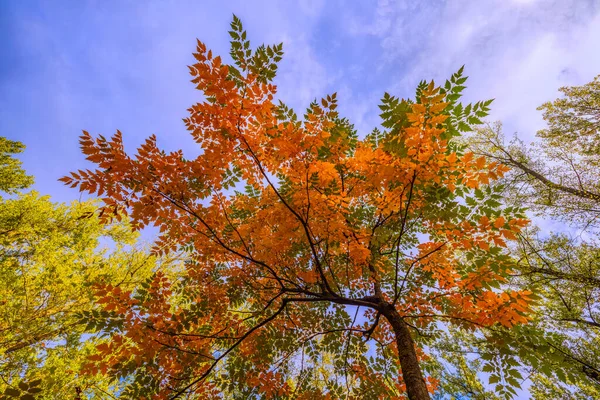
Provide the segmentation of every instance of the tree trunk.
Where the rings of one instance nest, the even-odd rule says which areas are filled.
[[[390,323],[394,331],[398,350],[398,355],[404,382],[406,387],[409,400],[430,400],[430,396],[426,386],[425,380],[422,374],[417,357],[413,340],[408,325],[403,321],[401,317],[392,305],[387,304],[382,311],[382,313]]]

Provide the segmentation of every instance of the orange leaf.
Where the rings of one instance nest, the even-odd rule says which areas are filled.
[[[500,216],[494,222],[494,227],[499,228],[503,227],[504,226],[506,221],[504,217]]]

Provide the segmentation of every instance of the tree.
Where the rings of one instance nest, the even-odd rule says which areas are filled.
[[[441,359],[449,365],[446,366],[442,365],[442,372],[440,375],[440,387],[434,398],[447,399],[449,395],[452,400],[462,399],[481,400],[498,400],[499,398],[492,392],[486,389],[477,375],[483,368],[481,360],[469,361],[464,354],[459,354],[463,349],[455,351],[447,351],[442,353],[445,357]],[[452,366],[453,371],[449,371]]]
[[[93,377],[80,375],[79,366],[103,339],[93,334],[93,329],[82,323],[83,313],[92,313],[94,302],[95,284],[111,284],[124,289],[131,289],[147,278],[157,266],[156,258],[134,247],[136,236],[125,222],[104,226],[95,218],[89,218],[99,205],[95,201],[75,202],[70,205],[52,203],[48,196],[41,196],[35,192],[17,193],[24,185],[26,175],[14,160],[6,159],[0,167],[0,177],[10,177],[2,188],[16,194],[13,199],[0,199],[0,399],[73,398],[79,393],[90,398],[106,398],[107,393],[118,390],[119,383],[101,376]],[[112,249],[99,247],[101,243],[111,244]],[[20,143],[12,142],[13,148],[23,148]],[[0,143],[7,143],[1,137]]]
[[[185,277],[173,283],[159,273],[143,287],[129,292],[108,285],[96,293],[110,316],[111,340],[90,358],[89,373],[105,373],[132,380],[124,395],[131,397],[173,398],[192,393],[199,398],[226,394],[227,398],[341,398],[386,398],[407,396],[411,399],[428,399],[437,382],[426,376],[428,339],[441,333],[446,322],[474,329],[498,325],[509,327],[527,322],[530,291],[504,290],[501,286],[513,265],[504,248],[527,223],[519,207],[502,208],[496,190],[487,184],[505,174],[507,167],[465,151],[455,138],[486,115],[491,101],[464,106],[458,102],[465,80],[460,69],[441,89],[422,81],[413,100],[402,100],[385,93],[380,106],[383,126],[361,140],[348,120],[338,115],[335,93],[310,104],[302,120],[282,102],[275,104],[276,87],[273,83],[283,45],[261,46],[252,51],[240,21],[234,17],[230,34],[232,65],[226,65],[198,40],[195,64],[189,67],[196,87],[204,93],[205,101],[192,106],[184,123],[203,153],[191,160],[181,151],[167,153],[159,149],[153,135],[131,157],[124,151],[122,134],[95,138],[85,131],[81,138],[82,152],[99,168],[75,172],[61,181],[104,198],[103,218],[128,213],[136,230],[152,223],[160,228],[159,247],[168,250],[180,249],[189,252]]]
[[[79,376],[79,366],[102,339],[85,334],[86,324],[82,322],[82,313],[92,311],[94,304],[94,285],[109,283],[125,289],[132,289],[149,276],[156,265],[155,258],[132,247],[136,237],[125,224],[102,225],[96,218],[84,218],[98,207],[96,202],[76,202],[70,205],[52,203],[49,198],[33,192],[0,203],[0,314],[0,373],[2,377],[0,392],[18,393],[21,386],[33,381],[41,393],[50,397],[73,397],[77,387],[87,395],[103,398],[102,391],[113,391],[114,382],[98,377],[91,379]],[[98,248],[101,242],[112,242],[113,250]]]
[[[562,396],[593,399],[600,396],[600,370],[598,346],[600,338],[600,318],[598,312],[600,289],[600,245],[598,241],[600,209],[600,184],[598,180],[600,160],[600,75],[591,82],[581,86],[560,88],[565,97],[544,104],[540,107],[548,126],[537,134],[539,141],[529,146],[516,139],[505,145],[500,124],[489,126],[470,139],[470,144],[476,153],[509,165],[515,168],[505,177],[507,194],[506,199],[529,207],[540,216],[554,218],[569,224],[574,235],[567,232],[547,234],[540,237],[536,231],[523,232],[515,256],[519,258],[517,283],[532,290],[541,297],[533,324],[538,329],[539,343],[532,353],[542,360],[542,366],[533,369],[533,381],[532,392],[535,398],[558,398]],[[556,370],[559,375],[553,376],[548,369]]]
[[[598,263],[600,259],[600,248],[597,241],[583,241],[570,238],[563,234],[554,234],[544,240],[525,236],[519,250],[523,257],[518,278],[523,286],[531,287],[541,298],[538,305],[533,325],[540,328],[545,343],[537,351],[542,359],[549,358],[547,363],[556,371],[561,371],[555,364],[560,364],[564,371],[559,373],[556,379],[537,371],[533,376],[533,390],[540,393],[539,398],[545,396],[560,397],[552,393],[573,392],[572,397],[592,399],[600,397],[600,352],[597,347],[600,342],[600,316],[598,310],[600,291],[600,271]]]
[[[33,183],[33,178],[27,175],[21,167],[21,162],[12,156],[21,152],[25,146],[21,143],[16,141],[12,141],[4,137],[0,137],[0,191],[13,194],[20,190],[27,188]]]
[[[597,206],[600,199],[600,184],[597,178],[600,161],[600,75],[591,82],[582,86],[559,88],[565,97],[546,103],[539,107],[549,127],[536,133],[539,140],[528,147],[521,141],[516,139],[505,145],[500,123],[479,131],[473,139],[472,144],[476,152],[501,162],[514,168],[514,173],[509,177],[514,183],[510,198],[517,196],[519,202],[544,215],[594,228],[599,227],[598,215],[600,211]]]

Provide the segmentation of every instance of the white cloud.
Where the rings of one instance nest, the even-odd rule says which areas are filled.
[[[325,0],[299,0],[298,4],[303,13],[312,17],[318,17],[321,13],[325,5]]]
[[[467,99],[496,98],[493,117],[502,120],[509,133],[517,131],[530,137],[541,125],[541,118],[535,108],[544,101],[556,98],[558,86],[584,83],[600,72],[600,53],[597,42],[600,35],[600,4],[599,0],[475,1],[438,1],[379,0],[374,8],[371,2],[304,0],[296,4],[265,0],[258,3],[207,1],[201,4],[190,0],[177,2],[154,2],[142,5],[130,4],[117,8],[90,3],[71,9],[40,6],[39,14],[22,12],[13,22],[20,33],[13,40],[36,68],[36,73],[3,82],[13,105],[16,97],[30,109],[39,109],[42,122],[32,120],[29,135],[41,152],[52,144],[62,142],[76,153],[75,137],[81,128],[106,135],[122,128],[130,150],[150,134],[156,133],[165,148],[193,148],[181,121],[187,107],[201,98],[190,83],[185,65],[193,62],[194,38],[198,37],[217,53],[227,56],[229,38],[226,32],[233,11],[242,19],[253,45],[284,42],[285,55],[278,74],[279,97],[302,112],[312,99],[336,91],[340,93],[340,112],[351,119],[363,135],[378,123],[377,101],[385,90],[401,96],[412,95],[416,82],[425,78],[444,79],[464,63],[470,78]],[[71,20],[66,26],[58,21]],[[28,153],[37,151],[33,144]]]
[[[365,34],[379,36],[383,36],[390,28],[393,16],[397,10],[395,10],[393,0],[379,0],[375,12],[374,20],[370,20],[364,15],[357,15],[356,10],[345,8],[342,9],[343,15],[344,27],[347,33],[354,35],[363,35]]]
[[[495,98],[492,117],[504,121],[507,129],[518,132],[529,140],[544,124],[535,107],[558,96],[558,86],[581,84],[590,80],[600,72],[600,2],[575,0],[565,1],[457,1],[420,3],[407,1],[380,1],[375,18],[384,20],[379,31],[364,29],[361,34],[372,34],[380,37],[380,45],[383,51],[382,63],[407,66],[402,71],[395,90],[401,94],[410,93],[419,80],[433,78],[440,82],[465,63],[466,72],[470,77],[466,94],[468,100]],[[350,33],[356,34],[356,30],[349,28]]]
[[[524,5],[529,6],[534,4],[538,2],[538,0],[509,0],[510,3],[513,3],[519,5]]]
[[[327,94],[327,91],[332,84],[339,76],[330,73],[319,61],[315,55],[314,50],[308,42],[306,37],[296,35],[295,37],[285,35],[283,39],[285,55],[280,67],[276,81],[278,88],[278,97],[287,104],[295,108],[297,113],[301,115],[310,102],[319,97]]]

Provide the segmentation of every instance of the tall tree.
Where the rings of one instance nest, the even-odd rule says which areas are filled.
[[[21,166],[22,164],[18,159],[14,158],[14,155],[22,152],[25,146],[20,142],[16,141],[12,141],[4,137],[0,137],[0,191],[13,194],[20,190],[25,189],[33,183],[33,178],[27,175]]]
[[[94,309],[94,284],[109,284],[125,289],[131,289],[151,275],[157,265],[156,258],[134,247],[136,236],[125,222],[104,226],[95,218],[89,218],[98,207],[97,202],[75,202],[70,205],[52,203],[48,196],[41,196],[35,192],[17,193],[30,179],[14,160],[5,158],[0,168],[0,177],[7,178],[2,188],[16,195],[9,199],[0,199],[0,399],[39,399],[74,398],[79,394],[88,398],[103,398],[117,391],[120,383],[101,376],[93,377],[80,375],[80,366],[103,339],[93,334],[93,326],[86,327],[82,320],[83,314]],[[21,144],[12,141],[13,148],[22,148]],[[1,137],[0,143],[7,143]]]
[[[565,222],[565,232],[539,235],[537,231],[529,231],[523,234],[515,254],[520,260],[518,264],[518,283],[536,292],[541,298],[533,325],[540,329],[541,342],[531,350],[544,361],[543,366],[556,371],[558,375],[540,373],[540,368],[534,368],[532,392],[535,398],[575,397],[592,399],[600,397],[600,354],[598,345],[600,340],[600,317],[598,313],[600,293],[600,244],[599,239],[600,209],[600,82],[600,75],[591,82],[581,86],[560,88],[564,96],[540,106],[548,127],[538,132],[538,141],[529,146],[516,139],[505,144],[500,124],[492,125],[480,131],[469,141],[475,152],[504,163],[515,168],[505,178],[507,194],[506,199],[527,206],[539,215]]]
[[[559,88],[564,96],[552,102],[548,102],[539,107],[548,126],[537,133],[538,140],[528,147],[516,138],[506,145],[500,124],[493,125],[479,131],[472,141],[476,152],[499,161],[514,168],[514,173],[508,177],[513,182],[511,196],[542,215],[548,215],[567,222],[574,222],[583,227],[600,227],[598,202],[600,202],[600,183],[598,179],[598,170],[600,163],[600,75],[592,81],[581,86]]]
[[[272,82],[282,55],[282,44],[252,49],[240,21],[234,17],[230,34],[232,65],[226,65],[199,41],[195,55],[197,63],[189,67],[196,87],[204,93],[205,101],[192,106],[184,124],[203,151],[198,157],[186,160],[183,151],[167,153],[159,149],[152,135],[131,158],[124,150],[121,132],[109,139],[84,133],[81,139],[82,150],[99,169],[74,172],[62,181],[104,198],[104,218],[121,211],[129,214],[136,229],[152,223],[160,227],[159,247],[189,251],[186,277],[174,283],[159,273],[142,288],[128,292],[108,285],[97,293],[110,316],[104,329],[111,332],[111,339],[90,359],[89,372],[107,373],[132,380],[125,393],[131,397],[175,398],[192,392],[200,398],[225,392],[229,398],[391,398],[429,399],[437,383],[426,375],[428,338],[442,333],[446,322],[475,329],[498,325],[509,327],[526,322],[530,292],[500,288],[513,265],[503,249],[527,223],[518,207],[502,208],[491,182],[505,174],[507,167],[465,151],[454,139],[486,115],[490,101],[464,106],[458,102],[465,80],[460,69],[442,88],[421,82],[414,100],[402,100],[385,93],[381,104],[383,127],[361,140],[348,120],[337,115],[335,93],[309,105],[302,119],[283,103],[273,103],[277,88]]]

